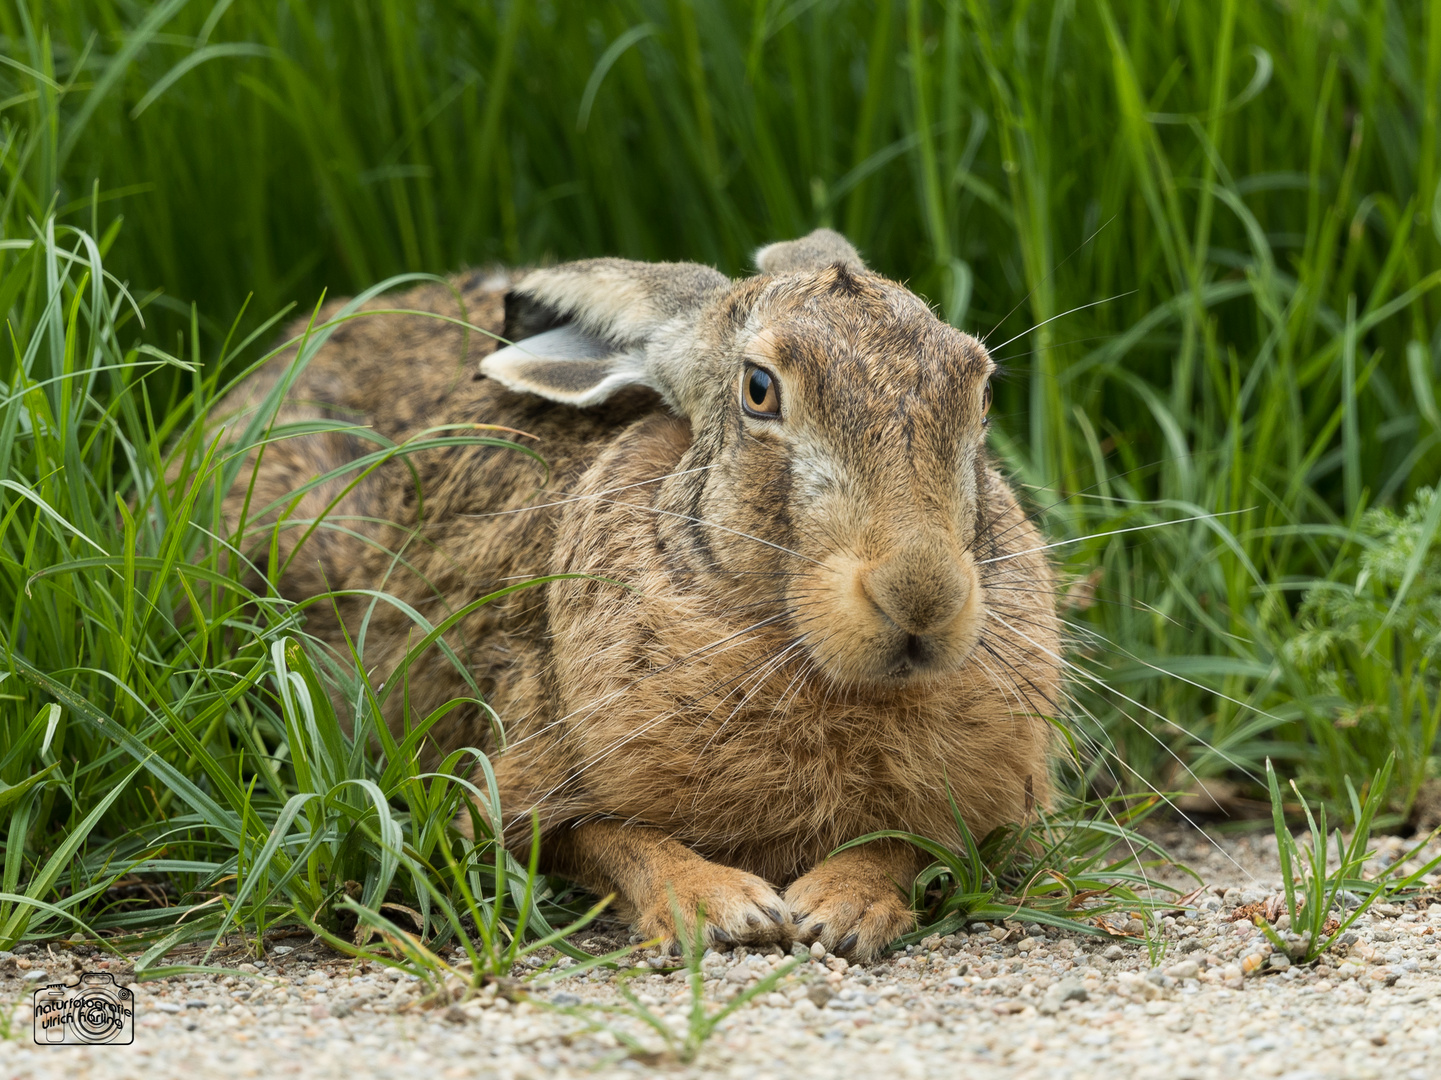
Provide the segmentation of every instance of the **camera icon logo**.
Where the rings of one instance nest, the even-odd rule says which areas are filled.
[[[34,1042],[42,1045],[131,1044],[134,1039],[134,995],[129,988],[116,985],[112,974],[105,972],[85,972],[75,986],[53,983],[33,992]]]

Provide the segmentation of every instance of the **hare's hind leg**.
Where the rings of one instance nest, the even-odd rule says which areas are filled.
[[[633,930],[645,938],[658,938],[674,948],[677,936],[676,911],[686,925],[680,930],[693,935],[698,913],[704,918],[708,945],[788,943],[791,925],[786,904],[760,877],[706,860],[657,828],[601,820],[560,829],[547,838],[545,852],[550,869],[579,882],[600,895],[615,894],[620,916],[631,920]]]
[[[899,936],[912,928],[915,922],[909,895],[911,886],[924,864],[920,853],[909,844],[894,840],[882,840],[846,850],[822,862],[786,889],[785,898],[794,913],[796,939],[805,942],[820,941],[828,951],[858,960],[871,960]]]

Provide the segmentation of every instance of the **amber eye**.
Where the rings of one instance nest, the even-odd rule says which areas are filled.
[[[983,423],[988,423],[988,415],[992,402],[992,388],[989,380],[983,389],[982,404]]]
[[[765,418],[779,418],[780,411],[779,385],[775,377],[765,370],[753,365],[747,365],[743,375],[741,391],[741,399],[744,410],[750,415]]]

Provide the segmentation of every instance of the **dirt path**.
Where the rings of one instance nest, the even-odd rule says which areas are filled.
[[[1279,888],[1273,847],[1257,841],[1224,841],[1213,850],[1191,837],[1171,846],[1214,885],[1197,914],[1164,920],[1165,955],[1154,968],[1143,944],[1116,944],[1014,924],[981,927],[864,968],[809,955],[778,988],[736,1011],[706,1042],[694,1064],[620,1058],[615,1036],[548,1006],[623,1005],[608,973],[566,978],[538,997],[546,1006],[487,995],[450,1008],[420,1008],[416,981],[333,957],[314,956],[302,937],[272,950],[264,984],[244,977],[195,976],[137,985],[135,1041],[128,1047],[47,1047],[33,1044],[28,1002],[33,988],[97,962],[54,951],[0,956],[0,1017],[11,1014],[11,1037],[0,1041],[0,1077],[139,1078],[300,1075],[322,1077],[576,1077],[633,1075],[771,1077],[891,1076],[1219,1078],[1436,1080],[1441,1074],[1441,899],[1383,909],[1357,925],[1355,939],[1307,971],[1283,965],[1250,922],[1228,920],[1237,905],[1262,900]],[[741,952],[706,958],[706,1000],[717,1003],[737,994],[784,959]],[[643,1001],[683,1031],[684,973],[656,972],[631,984]],[[658,1048],[660,1037],[632,1020],[599,1011],[591,1015]]]

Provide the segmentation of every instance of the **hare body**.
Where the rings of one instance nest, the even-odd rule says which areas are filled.
[[[514,449],[455,445],[386,464],[346,493],[339,480],[306,493],[278,534],[287,596],[351,590],[338,609],[353,638],[365,620],[365,665],[388,674],[418,634],[408,613],[372,595],[393,593],[432,622],[498,588],[547,573],[591,574],[515,592],[469,615],[447,639],[504,725],[503,747],[479,708],[455,710],[433,732],[440,747],[482,746],[495,763],[505,827],[524,833],[538,812],[548,866],[608,894],[642,934],[673,934],[671,896],[685,914],[703,906],[714,940],[766,942],[798,937],[859,958],[874,955],[912,923],[906,889],[925,861],[907,844],[879,841],[827,858],[832,849],[867,832],[897,828],[956,843],[947,787],[975,835],[1021,817],[1049,796],[1050,724],[1060,689],[1060,636],[1044,543],[983,451],[990,362],[980,344],[940,323],[910,292],[867,271],[841,237],[822,232],[760,253],[761,275],[734,284],[706,268],[591,260],[512,279],[479,274],[384,300],[383,305],[462,317],[516,341],[504,350],[454,324],[414,315],[372,315],[342,325],[295,381],[279,419],[353,421],[358,429],[281,440],[263,453],[249,507],[280,505],[299,485],[376,449],[373,435],[398,444],[443,425],[491,424],[528,433],[550,472]],[[413,716],[472,692],[447,658],[432,648],[408,671],[407,690]],[[281,358],[237,391],[232,412],[250,411],[288,368]],[[309,629],[341,649],[341,626],[318,604]],[[246,497],[244,469],[226,511],[238,529]],[[295,553],[305,521],[327,517]],[[274,512],[249,528],[268,537]]]

